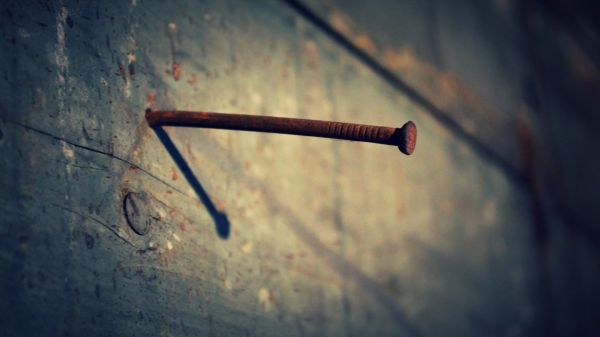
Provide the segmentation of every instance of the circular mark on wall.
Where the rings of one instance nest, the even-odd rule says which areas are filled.
[[[145,235],[150,231],[151,223],[151,218],[146,210],[148,201],[144,193],[128,192],[125,196],[123,202],[124,213],[128,224],[136,234],[140,235]]]

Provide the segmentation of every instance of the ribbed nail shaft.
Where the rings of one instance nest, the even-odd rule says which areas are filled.
[[[410,155],[414,150],[416,143],[416,125],[410,121],[400,128],[317,120],[277,117],[207,112],[173,111],[156,111],[146,110],[147,123],[152,127],[167,126],[193,127],[276,133],[339,139],[375,143],[398,146],[403,153]]]

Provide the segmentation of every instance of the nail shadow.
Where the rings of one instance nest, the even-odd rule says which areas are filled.
[[[162,127],[155,127],[153,130],[184,176],[197,195],[200,200],[205,206],[210,215],[214,221],[217,233],[222,239],[228,239],[230,232],[230,223],[226,214],[218,210],[208,194],[191,169],[169,136]]]

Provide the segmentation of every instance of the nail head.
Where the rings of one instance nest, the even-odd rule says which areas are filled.
[[[415,124],[411,120],[410,122],[405,123],[401,129],[401,142],[399,146],[400,151],[406,155],[410,155],[414,152],[416,145],[417,133],[417,129]]]

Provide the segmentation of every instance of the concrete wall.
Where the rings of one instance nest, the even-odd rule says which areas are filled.
[[[549,279],[564,280],[564,267],[553,269],[540,248],[535,225],[538,201],[518,126],[538,126],[518,84],[530,61],[518,53],[519,36],[499,32],[521,29],[510,16],[491,4],[480,7],[442,2],[410,3],[307,3],[260,1],[134,1],[124,2],[6,2],[1,5],[0,146],[0,325],[5,336],[149,336],[288,336],[323,335],[492,336],[548,335],[548,319],[569,304],[549,307],[547,295],[564,293],[545,282]],[[289,136],[178,128],[150,129],[143,118],[145,108],[201,110],[322,119],[395,126],[412,119],[418,126],[417,151],[408,158],[392,147]],[[140,207],[133,217],[150,229],[143,236],[135,232],[125,218],[124,204],[132,200]],[[560,257],[572,243],[564,240],[551,246]],[[568,336],[573,320],[567,319],[562,331]],[[597,255],[592,249],[581,262]]]

